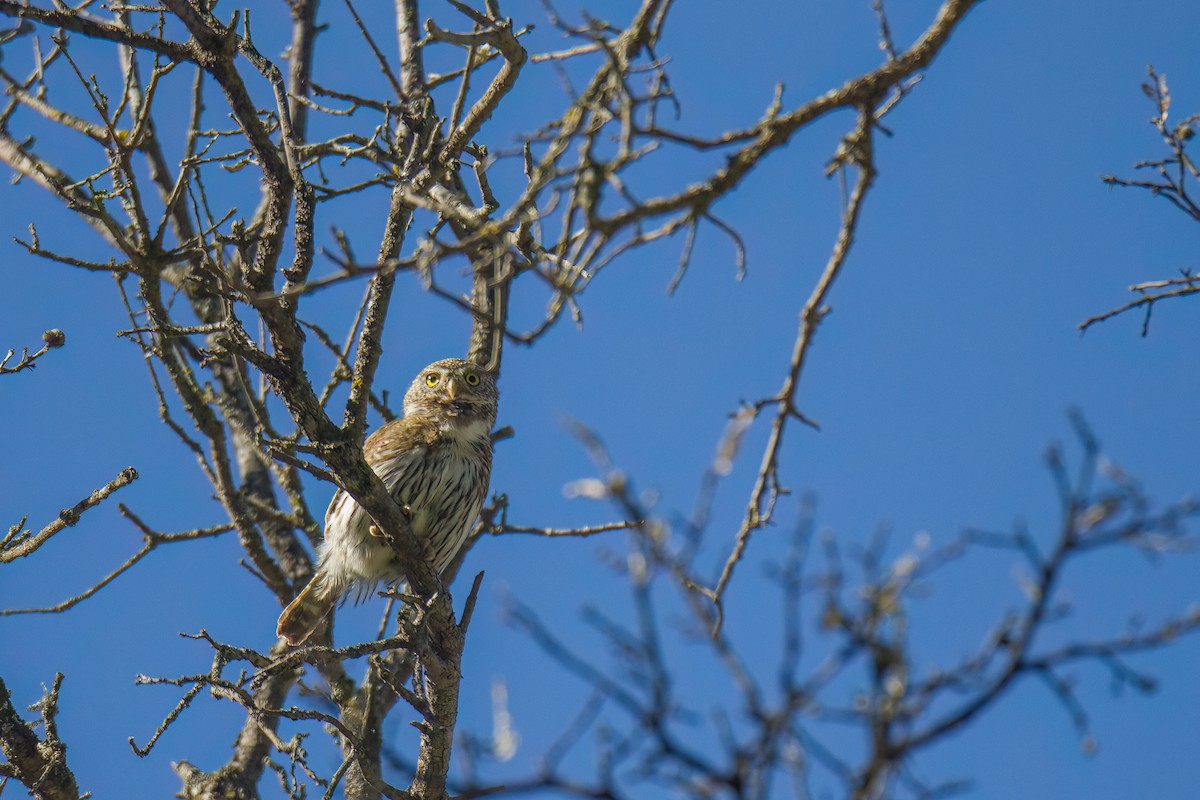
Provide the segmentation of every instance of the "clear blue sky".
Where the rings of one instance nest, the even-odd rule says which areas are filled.
[[[887,121],[896,136],[877,140],[878,181],[863,215],[860,236],[810,358],[799,400],[823,431],[792,429],[782,477],[791,488],[817,497],[817,524],[854,543],[886,525],[900,550],[920,531],[943,543],[967,525],[1004,530],[1021,520],[1046,542],[1059,513],[1041,454],[1051,440],[1073,444],[1065,410],[1080,407],[1109,454],[1164,504],[1198,490],[1200,421],[1190,405],[1200,390],[1193,340],[1200,304],[1181,300],[1158,308],[1149,338],[1139,337],[1140,317],[1125,316],[1079,336],[1077,322],[1124,301],[1126,285],[1195,267],[1196,230],[1182,215],[1147,194],[1106,188],[1098,177],[1160,154],[1140,85],[1151,62],[1170,77],[1177,119],[1200,107],[1200,7],[1191,0],[1120,2],[992,2],[975,9],[920,84]],[[595,471],[559,420],[566,414],[593,427],[667,521],[687,513],[730,410],[778,389],[794,339],[797,313],[827,257],[837,223],[839,192],[821,169],[852,120],[844,115],[798,135],[715,209],[748,243],[748,275],[739,283],[727,238],[702,232],[689,274],[674,297],[665,295],[680,244],[644,249],[617,262],[583,295],[584,328],[563,325],[532,349],[510,348],[505,362],[501,417],[518,435],[499,446],[492,487],[511,496],[514,523],[560,526],[604,522],[616,513],[600,503],[563,498],[562,484]],[[108,256],[35,186],[0,187],[0,348],[35,345],[43,328],[62,327],[69,342],[29,374],[1,378],[0,522],[38,527],[131,464],[142,477],[117,497],[158,529],[180,530],[225,520],[193,459],[160,422],[139,351],[113,334],[126,325],[111,278],[38,262],[10,240],[36,221],[44,239],[88,258]],[[62,616],[0,617],[0,671],[20,706],[34,701],[56,670],[66,673],[59,724],[81,787],[99,797],[168,796],[179,788],[168,762],[184,757],[209,770],[222,763],[243,716],[232,704],[202,696],[145,761],[132,755],[126,737],[144,742],[180,696],[175,688],[133,686],[137,673],[172,676],[208,670],[209,647],[176,635],[203,629],[228,642],[268,649],[278,608],[239,564],[237,541],[227,537],[159,552],[91,600]],[[1106,672],[1088,665],[1073,671],[1100,749],[1085,757],[1066,714],[1043,685],[1021,684],[992,712],[919,762],[926,779],[970,778],[976,797],[1185,797],[1200,783],[1194,748],[1200,642],[1132,659],[1161,679],[1156,695],[1112,694]],[[509,768],[518,775],[570,720],[586,691],[502,621],[508,597],[524,603],[600,665],[613,663],[600,638],[577,621],[584,604],[625,615],[629,600],[597,555],[626,547],[621,533],[606,541],[547,541],[514,536],[480,543],[463,572],[488,571],[465,663],[462,726],[488,731],[491,680],[504,679],[522,746]],[[711,133],[757,120],[781,80],[788,108],[878,64],[874,19],[867,0],[676,8],[662,45],[684,113],[676,127]],[[1147,559],[1116,550],[1066,576],[1077,615],[1055,626],[1054,636],[1095,636],[1122,631],[1136,611],[1150,623],[1198,601],[1195,558]],[[110,502],[31,558],[0,567],[0,607],[52,604],[87,587],[138,548],[140,537]],[[913,637],[931,665],[969,654],[1016,597],[1013,558],[994,552],[956,565],[913,610]],[[397,295],[379,387],[399,393],[419,366],[465,348],[466,319],[409,280]],[[746,644],[769,641],[776,629],[762,566],[782,553],[787,523],[758,535],[735,582],[729,620]],[[718,564],[738,523],[766,433],[760,423],[718,498],[708,553]],[[480,138],[500,147],[559,96],[552,69],[531,64],[529,82]],[[360,257],[375,249],[381,199],[376,195],[328,220],[357,236]],[[892,1],[893,34],[905,47],[931,19],[937,3]],[[682,186],[697,176],[697,160],[665,158],[644,185]],[[706,662],[689,668],[690,645],[676,644],[671,661],[692,671],[684,682],[726,691]],[[370,635],[377,609],[350,610],[339,640]],[[515,298],[518,313],[535,320],[545,298],[533,292]],[[517,21],[543,20],[537,3],[503,4]],[[334,86],[355,79],[334,55],[324,41]],[[336,314],[359,296],[355,286],[324,298]],[[553,32],[542,24],[530,47],[555,46]],[[332,489],[313,485],[311,505],[322,509]]]

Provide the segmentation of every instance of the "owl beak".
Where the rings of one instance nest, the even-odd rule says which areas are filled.
[[[456,378],[450,378],[447,383],[446,388],[446,393],[451,400],[455,400],[460,393],[461,387],[460,381]]]

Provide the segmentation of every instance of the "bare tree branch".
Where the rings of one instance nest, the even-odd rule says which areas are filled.
[[[76,525],[85,511],[98,505],[114,492],[137,479],[139,473],[132,467],[126,467],[117,477],[71,507],[61,511],[56,519],[35,534],[30,531],[20,531],[21,524],[11,527],[6,535],[0,543],[0,563],[6,563],[31,554],[64,528]]]

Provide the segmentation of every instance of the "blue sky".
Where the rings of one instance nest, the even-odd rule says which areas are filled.
[[[815,495],[817,525],[852,544],[887,526],[899,553],[920,531],[943,543],[967,525],[1004,530],[1021,521],[1047,542],[1059,513],[1042,454],[1052,440],[1075,452],[1066,409],[1080,408],[1109,454],[1163,504],[1197,490],[1200,419],[1188,411],[1200,388],[1191,337],[1200,307],[1185,300],[1160,306],[1148,338],[1139,337],[1140,317],[1121,317],[1080,336],[1077,322],[1124,301],[1127,285],[1194,267],[1196,232],[1185,217],[1147,194],[1106,188],[1098,177],[1160,154],[1140,85],[1151,62],[1170,78],[1176,119],[1200,108],[1199,7],[1187,0],[1141,2],[988,2],[973,11],[918,87],[887,120],[895,136],[876,140],[879,178],[865,208],[857,242],[814,346],[798,399],[823,430],[790,429],[782,476],[793,490]],[[561,526],[605,522],[617,512],[601,503],[563,498],[562,485],[595,470],[560,420],[569,415],[593,428],[667,521],[688,513],[729,411],[777,390],[788,362],[799,309],[828,256],[839,216],[839,186],[821,176],[824,164],[853,120],[844,114],[802,132],[713,209],[747,241],[748,273],[739,282],[728,238],[703,230],[688,275],[673,297],[664,291],[677,265],[679,241],[636,251],[617,262],[582,295],[583,330],[564,324],[532,348],[508,348],[500,418],[518,434],[498,447],[492,488],[509,493],[515,523]],[[160,422],[139,351],[113,334],[127,325],[111,278],[39,262],[10,240],[36,221],[44,239],[78,254],[108,254],[34,186],[0,187],[0,348],[34,345],[44,327],[62,327],[69,340],[29,374],[0,378],[2,519],[6,528],[26,514],[36,528],[132,463],[142,477],[117,497],[153,526],[174,531],[224,521],[194,461]],[[161,552],[67,615],[0,617],[0,672],[20,706],[34,701],[56,671],[66,672],[59,723],[81,786],[99,796],[167,796],[179,788],[168,762],[185,757],[211,769],[222,763],[242,716],[231,704],[202,696],[145,761],[132,755],[125,738],[146,739],[178,699],[176,688],[133,686],[134,676],[203,673],[211,663],[208,646],[178,637],[204,628],[222,640],[267,649],[278,607],[241,566],[235,538],[225,537]],[[1089,665],[1073,670],[1100,749],[1085,757],[1067,716],[1044,686],[1022,683],[985,717],[918,761],[928,779],[970,778],[978,798],[1187,796],[1200,781],[1191,746],[1199,704],[1200,643],[1189,640],[1131,661],[1161,679],[1153,696],[1113,695],[1106,672]],[[600,664],[613,663],[601,639],[577,620],[585,604],[628,619],[629,597],[599,557],[627,546],[621,533],[607,540],[549,541],[515,536],[483,541],[463,572],[488,571],[466,658],[462,725],[479,733],[489,729],[491,680],[505,680],[522,746],[505,770],[518,775],[570,720],[587,692],[503,620],[512,597]],[[739,4],[735,13],[676,8],[662,46],[683,111],[678,127],[708,134],[757,121],[780,80],[792,107],[879,63],[874,17],[866,0]],[[1056,626],[1053,636],[1100,636],[1121,631],[1136,611],[1152,622],[1197,602],[1195,558],[1171,557],[1152,563],[1131,551],[1112,551],[1067,574],[1077,614]],[[1009,554],[989,552],[953,566],[912,609],[913,640],[930,665],[970,653],[1018,595]],[[110,502],[36,554],[0,570],[0,607],[52,604],[85,588],[138,548],[138,534]],[[465,346],[466,318],[408,280],[389,323],[380,386],[399,394],[416,368]],[[779,526],[757,534],[733,587],[729,621],[746,645],[772,653],[775,624],[763,566],[779,558],[798,509],[790,503]],[[766,434],[760,422],[719,494],[705,556],[719,565],[739,522]],[[553,70],[530,64],[526,81],[481,137],[500,148],[561,101]],[[360,257],[374,250],[383,203],[379,194],[337,206],[328,219],[358,238]],[[711,159],[665,155],[640,180],[664,190],[694,181]],[[714,669],[678,640],[669,655],[702,699],[722,686]],[[936,2],[891,3],[893,34],[906,46],[932,18]],[[320,311],[340,320],[362,292],[358,285],[327,292]],[[377,609],[350,609],[338,639],[369,635]],[[546,299],[531,284],[513,300],[518,314],[535,321]],[[357,61],[330,57],[330,84],[348,85]],[[504,4],[516,20],[543,20],[537,3]],[[530,47],[556,46],[550,26],[541,25]],[[309,501],[320,510],[332,490],[313,484]]]

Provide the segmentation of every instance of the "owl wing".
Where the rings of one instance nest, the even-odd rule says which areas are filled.
[[[428,453],[429,447],[438,441],[438,429],[436,424],[418,417],[405,417],[385,424],[370,435],[364,445],[364,455],[368,464],[384,483],[389,493],[395,497],[397,485],[403,482],[405,477],[420,467]],[[332,518],[341,504],[353,501],[344,490],[339,489],[335,494],[325,515],[325,527],[329,527]]]
[[[440,434],[437,424],[423,417],[405,417],[386,424],[369,436],[364,445],[364,454],[368,463],[384,483],[389,492],[394,496],[397,485],[405,482],[405,478],[424,463],[430,448],[438,442]]]

